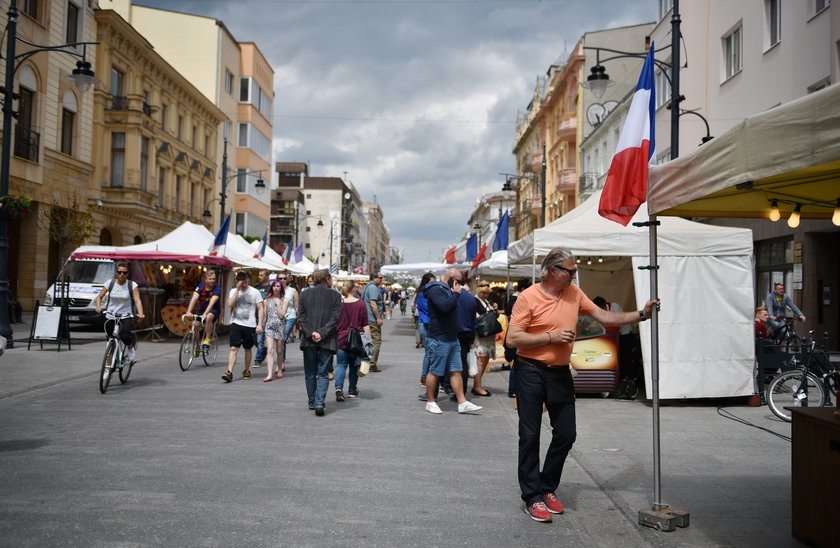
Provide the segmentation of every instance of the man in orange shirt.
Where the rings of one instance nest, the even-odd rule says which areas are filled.
[[[565,509],[554,493],[559,485],[566,457],[576,438],[574,388],[569,364],[576,333],[578,314],[587,315],[604,325],[627,325],[648,319],[658,302],[649,299],[643,310],[630,312],[609,312],[598,307],[572,282],[577,272],[574,255],[565,248],[555,248],[547,254],[541,265],[540,282],[522,292],[515,303],[507,335],[508,345],[517,348],[517,385],[516,392],[519,420],[519,443],[518,476],[526,513],[535,521],[552,522],[552,514],[562,514]],[[539,466],[540,431],[543,403],[548,411],[552,429],[552,438],[541,472]]]

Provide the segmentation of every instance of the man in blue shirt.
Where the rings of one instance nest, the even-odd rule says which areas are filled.
[[[430,360],[426,383],[427,396],[426,411],[439,415],[442,411],[436,402],[437,386],[438,378],[448,374],[457,401],[459,413],[468,413],[477,411],[483,408],[465,400],[462,376],[461,347],[458,336],[460,321],[458,309],[462,287],[461,282],[461,273],[456,269],[451,269],[446,272],[442,282],[434,281],[428,283],[424,291],[427,298],[430,318],[427,336],[427,351]]]
[[[379,287],[382,281],[382,276],[380,272],[374,272],[370,274],[370,280],[362,294],[362,298],[365,302],[368,310],[368,319],[373,347],[373,354],[370,359],[370,366],[369,370],[372,372],[381,372],[381,369],[377,366],[382,340],[382,331],[384,306],[382,296]]]

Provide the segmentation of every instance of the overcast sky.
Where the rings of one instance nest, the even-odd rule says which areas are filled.
[[[310,163],[310,175],[346,177],[359,191],[363,200],[379,202],[391,234],[391,244],[404,250],[406,262],[438,261],[444,249],[460,240],[479,196],[500,190],[504,181],[499,172],[515,172],[515,161],[512,152],[517,111],[524,112],[533,94],[536,77],[544,75],[551,64],[561,59],[585,32],[656,20],[656,0],[320,0],[134,0],[138,4],[203,15],[222,20],[239,42],[254,41],[275,69],[274,161]]]

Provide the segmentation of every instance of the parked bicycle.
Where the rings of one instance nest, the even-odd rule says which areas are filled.
[[[825,351],[816,348],[816,343],[813,330],[801,346],[802,351],[799,359],[794,354],[789,363],[797,368],[783,373],[774,378],[767,387],[765,397],[769,407],[774,414],[785,421],[791,421],[791,413],[784,407],[822,407],[831,398],[835,397],[837,389],[837,375],[840,371],[831,362]]]
[[[794,323],[797,318],[789,317],[784,317],[784,325],[778,329],[773,334],[773,339],[785,352],[792,353],[799,353],[803,343],[802,339],[794,330]]]
[[[182,371],[187,371],[195,359],[201,356],[206,366],[210,366],[214,364],[218,353],[218,340],[215,324],[210,340],[210,344],[203,344],[203,337],[205,321],[204,316],[192,314],[184,314],[181,319],[184,324],[188,321],[192,321],[192,329],[183,337],[179,353],[179,365]]]
[[[106,332],[108,339],[104,356],[102,361],[99,378],[99,389],[103,395],[107,390],[114,373],[118,372],[119,379],[122,384],[126,383],[128,380],[135,362],[134,360],[126,360],[125,357],[126,346],[120,338],[121,324],[122,320],[132,318],[134,314],[118,315],[113,315],[106,312],[106,319],[114,321],[114,326],[111,333]],[[134,348],[137,349],[137,341],[135,336]]]

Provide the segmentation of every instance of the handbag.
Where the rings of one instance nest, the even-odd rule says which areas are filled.
[[[477,319],[477,335],[482,338],[494,335],[504,330],[497,318],[497,314],[493,309],[489,309]]]

